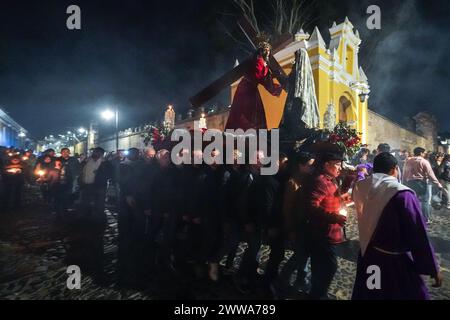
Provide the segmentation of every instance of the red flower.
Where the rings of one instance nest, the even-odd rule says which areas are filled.
[[[337,135],[333,133],[333,134],[330,135],[329,140],[331,143],[337,143],[335,142],[339,141],[338,137]]]

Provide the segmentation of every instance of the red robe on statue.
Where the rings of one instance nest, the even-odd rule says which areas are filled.
[[[235,93],[230,112],[225,129],[243,129],[244,131],[248,129],[263,129],[267,128],[265,113],[261,97],[258,90],[258,84],[264,85],[265,89],[275,96],[279,96],[281,94],[282,88],[279,84],[274,83],[272,77],[268,74],[269,69],[265,61],[261,56],[256,56],[254,67],[249,69],[240,82]]]

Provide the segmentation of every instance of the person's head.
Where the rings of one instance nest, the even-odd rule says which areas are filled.
[[[151,147],[147,149],[145,153],[146,157],[149,158],[154,158],[156,154],[156,150],[152,147]]]
[[[220,155],[221,155],[220,151],[217,149],[213,149],[211,153],[211,158],[214,159],[220,159]],[[214,169],[218,168],[221,165],[217,162],[221,162],[219,161],[214,161],[210,164],[210,168],[211,167]]]
[[[382,143],[378,145],[377,150],[377,154],[379,154],[385,152],[390,152],[391,148],[389,144],[385,143]]]
[[[258,45],[258,54],[263,57],[264,60],[267,61],[269,60],[269,58],[271,51],[271,46],[268,42],[264,41]]]
[[[318,167],[322,172],[334,178],[337,178],[340,174],[342,170],[342,163],[344,159],[343,155],[339,153],[332,152],[328,152],[322,155],[321,155]]]
[[[56,157],[55,156],[56,153],[54,149],[48,149],[45,151],[45,155],[46,154],[52,157]]]
[[[52,162],[52,157],[49,155],[45,155],[43,159],[44,163],[48,164]]]
[[[284,171],[285,173],[288,168],[288,165],[289,161],[288,156],[284,153],[281,152],[279,155],[279,159],[277,162],[277,164],[279,168],[279,172],[283,173]]]
[[[424,157],[425,155],[425,151],[427,151],[423,148],[421,147],[417,147],[413,150],[414,156],[419,157]]]
[[[135,161],[139,159],[139,155],[140,155],[139,149],[135,148],[130,148],[129,150],[128,148],[128,153],[127,158],[131,161]]]
[[[158,151],[156,155],[156,158],[160,166],[160,167],[165,168],[169,166],[171,162],[170,153],[167,149],[162,149]]]
[[[313,165],[315,160],[314,155],[308,152],[300,152],[294,157],[293,162],[294,165],[293,170],[301,174],[308,174],[312,172]]]
[[[437,152],[436,158],[436,162],[440,163],[441,162],[442,162],[444,158],[444,154],[440,152],[438,154]]]
[[[104,157],[105,151],[104,149],[100,147],[97,147],[93,149],[91,157],[93,158],[91,159],[97,160],[103,157]]]
[[[373,173],[381,173],[389,175],[396,177],[398,177],[399,174],[398,169],[398,160],[391,154],[387,152],[383,152],[376,156],[374,160],[373,169]]]
[[[25,156],[29,157],[33,154],[33,150],[29,149],[30,150],[26,150],[24,154]]]
[[[65,159],[68,159],[69,158],[71,153],[69,148],[62,148],[60,152],[62,157]]]
[[[261,167],[263,166],[262,161],[265,157],[264,152],[261,150],[257,150],[252,154],[252,158],[250,160],[250,166],[251,170],[255,173],[260,172]]]
[[[56,159],[55,162],[55,169],[61,169],[62,167],[62,161],[60,159]]]
[[[10,163],[14,165],[16,165],[20,163],[21,161],[21,159],[19,155],[15,155],[10,158]]]
[[[366,148],[362,148],[360,152],[360,156],[362,157],[366,157],[370,154],[370,150]]]

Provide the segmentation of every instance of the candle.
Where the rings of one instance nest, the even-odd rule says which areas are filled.
[[[45,175],[45,171],[43,170],[38,170],[37,173],[37,175],[41,177]]]

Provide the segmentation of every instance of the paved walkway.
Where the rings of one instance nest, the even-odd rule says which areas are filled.
[[[107,210],[108,224],[104,237],[104,247],[107,274],[112,284],[103,287],[96,285],[91,277],[83,273],[81,290],[70,290],[66,288],[68,257],[69,251],[73,255],[73,244],[77,239],[77,227],[72,224],[57,223],[47,211],[45,206],[37,199],[38,195],[34,193],[27,199],[25,208],[18,212],[0,216],[0,299],[153,299],[176,298],[217,299],[238,299],[259,298],[255,296],[243,296],[236,292],[230,279],[225,278],[218,284],[195,280],[183,282],[173,278],[160,280],[165,281],[158,292],[141,292],[130,290],[118,290],[115,286],[115,269],[117,249],[117,225],[116,216],[113,211]],[[351,214],[347,230],[348,242],[339,247],[339,268],[330,290],[330,298],[335,299],[350,299],[354,279],[358,246],[355,219]],[[441,263],[444,276],[444,286],[438,290],[430,288],[432,299],[450,299],[450,210],[435,211],[435,220],[429,227],[429,234]],[[261,253],[262,266],[267,259],[269,252],[268,247],[263,247]],[[237,264],[244,247],[239,248]],[[291,252],[287,251],[286,259],[290,256]]]

